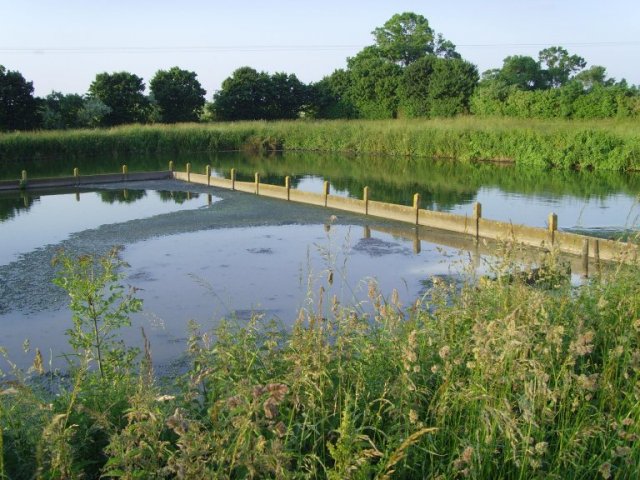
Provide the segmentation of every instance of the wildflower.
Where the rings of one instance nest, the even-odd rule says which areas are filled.
[[[184,434],[188,431],[189,427],[188,423],[182,414],[180,408],[176,408],[175,413],[166,420],[166,425],[180,435]]]
[[[534,448],[537,454],[542,455],[545,453],[546,453],[548,447],[548,443],[543,441],[543,442],[537,442]]]
[[[418,415],[415,410],[411,409],[409,413],[409,420],[411,424],[415,424],[418,420]]]
[[[603,479],[607,480],[607,479],[611,478],[611,465],[609,462],[605,462],[607,463],[602,464],[598,470],[600,474],[601,474]]]
[[[170,401],[175,399],[175,396],[173,395],[162,395],[155,398],[156,403],[157,402],[163,402]]]
[[[234,395],[236,396],[229,397],[227,400],[227,406],[232,409],[236,408],[242,404],[242,398],[238,395]]]
[[[624,446],[620,446],[613,450],[612,452],[615,457],[625,457],[630,455],[632,451],[630,447]]]
[[[439,350],[439,356],[444,360],[449,356],[450,352],[450,347],[446,345]]]
[[[399,301],[399,295],[397,289],[394,288],[392,292],[391,300],[391,304],[399,307],[400,306]]]
[[[584,356],[592,352],[594,347],[592,342],[596,334],[592,331],[587,331],[582,335],[577,338],[574,342],[571,342],[570,349],[573,352],[578,356]]]
[[[284,396],[288,393],[288,386],[284,384],[278,383],[274,383],[268,384],[265,388],[269,393],[272,398],[279,404],[284,400]]]
[[[267,419],[274,419],[278,414],[278,405],[273,397],[269,397],[263,404],[263,410]]]
[[[281,421],[276,424],[274,428],[276,432],[279,437],[283,437],[287,434],[287,429],[285,425],[282,421]]]
[[[255,386],[254,386],[252,390],[252,395],[254,399],[257,399],[264,394],[266,390],[265,389],[263,386],[259,385]]]
[[[599,374],[595,373],[588,376],[584,374],[580,374],[576,379],[579,386],[583,389],[587,391],[593,392],[597,390],[597,385]]]

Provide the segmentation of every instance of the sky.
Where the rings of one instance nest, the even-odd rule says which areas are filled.
[[[346,65],[346,59],[373,42],[372,30],[382,25],[396,13],[414,12],[427,18],[432,28],[454,43],[464,58],[477,66],[480,72],[501,66],[503,58],[510,55],[530,55],[536,58],[539,51],[554,44],[564,46],[570,53],[583,56],[589,65],[605,65],[608,75],[618,80],[624,78],[631,84],[640,84],[640,0],[451,0],[447,1],[387,0],[314,0],[234,0],[230,1],[200,0],[0,0],[0,65],[20,72],[34,87],[36,96],[45,96],[53,91],[85,94],[97,73],[127,71],[142,77],[147,84],[158,70],[166,70],[174,66],[196,72],[209,100],[225,79],[241,66],[250,66],[261,71],[294,73],[304,83],[314,82]]]

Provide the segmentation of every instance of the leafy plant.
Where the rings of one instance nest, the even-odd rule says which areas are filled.
[[[119,329],[131,325],[130,315],[142,309],[142,301],[134,296],[135,290],[126,291],[124,286],[119,282],[122,278],[119,268],[127,265],[118,257],[118,249],[114,248],[106,256],[96,259],[90,255],[84,255],[73,258],[62,251],[53,261],[60,269],[54,283],[64,289],[69,294],[72,314],[73,327],[66,331],[70,344],[76,355],[96,361],[102,379],[122,367],[129,367],[138,353],[137,349],[127,348],[117,335]]]

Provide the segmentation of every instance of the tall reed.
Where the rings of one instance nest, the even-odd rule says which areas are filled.
[[[500,119],[461,117],[454,119],[374,121],[297,121],[167,125],[133,125],[109,129],[0,134],[0,162],[6,164],[30,160],[57,157],[78,158],[133,155],[172,154],[250,149],[273,149],[368,153],[389,156],[407,156],[449,158],[464,160],[506,160],[529,166],[615,170],[636,170],[640,168],[640,135],[633,121],[591,120],[587,121]]]

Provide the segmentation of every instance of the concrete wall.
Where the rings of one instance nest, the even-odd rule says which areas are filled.
[[[126,173],[106,174],[84,175],[49,178],[41,178],[27,179],[23,186],[20,181],[4,181],[0,182],[0,191],[8,191],[25,189],[29,190],[49,188],[55,188],[72,187],[106,183],[160,180],[173,178],[171,171],[161,171],[159,172],[140,172]]]
[[[474,215],[459,215],[370,200],[349,198],[322,193],[312,193],[261,183],[235,181],[235,190],[281,199],[373,216],[443,231],[469,236],[470,240],[485,239],[498,242],[514,242],[539,249],[550,249],[554,247],[565,253],[586,257],[582,261],[584,269],[588,268],[589,259],[600,260],[636,260],[639,246],[627,243],[593,238],[554,230],[504,222],[482,218],[480,204],[474,210]],[[183,180],[189,178],[191,182],[207,184],[207,176],[175,172],[175,178]],[[215,186],[231,189],[232,181],[225,179],[215,179]],[[209,184],[214,185],[214,177],[210,177]],[[419,247],[420,238],[415,237]],[[585,241],[590,246],[585,248]],[[419,204],[418,197],[415,205]]]
[[[414,198],[415,206],[411,207],[364,199],[356,199],[330,195],[328,183],[325,183],[324,193],[313,193],[280,186],[261,183],[256,173],[256,181],[246,182],[194,173],[189,169],[185,172],[162,171],[158,172],[137,172],[129,173],[125,165],[121,174],[81,175],[57,178],[31,179],[0,182],[0,191],[9,190],[66,187],[75,187],[93,184],[166,179],[170,178],[203,185],[207,185],[270,197],[383,218],[422,227],[469,236],[471,240],[484,239],[514,242],[540,249],[558,248],[562,252],[583,257],[583,266],[588,269],[589,259],[609,261],[637,261],[639,248],[634,244],[596,238],[549,229],[533,227],[481,218],[481,207],[478,203],[472,215],[460,215],[419,209],[419,195]],[[416,242],[419,249],[420,237],[415,237]]]

